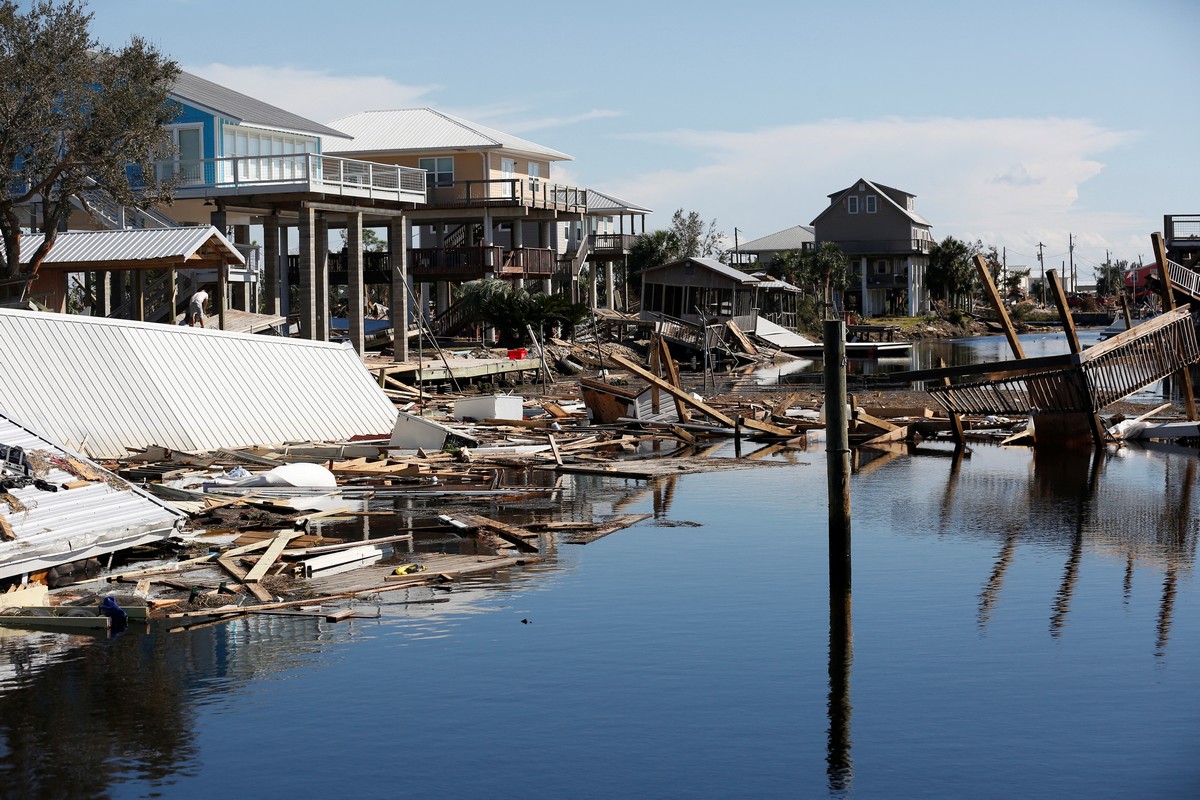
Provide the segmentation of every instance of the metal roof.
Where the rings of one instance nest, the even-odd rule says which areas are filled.
[[[0,541],[0,578],[8,578],[99,555],[169,536],[186,517],[147,493],[112,474],[80,454],[69,450],[7,417],[0,414],[0,444],[22,448],[34,467],[35,476],[58,488],[81,477],[68,469],[71,459],[82,463],[105,478],[77,488],[48,491],[31,485],[21,488],[13,487],[7,491],[20,505],[19,509],[7,502],[0,502],[0,515],[6,519],[16,537],[14,541]]]
[[[800,250],[806,243],[811,245],[815,240],[814,228],[810,226],[797,225],[739,245],[738,249],[742,252],[758,252]]]
[[[172,98],[190,105],[197,105],[239,123],[289,132],[335,137],[343,140],[347,134],[279,108],[190,73],[182,71],[171,90]]]
[[[157,444],[176,450],[200,451],[293,441],[340,441],[356,435],[387,435],[396,419],[396,409],[349,345],[81,316],[0,309],[0,375],[0,411],[63,443],[103,459],[125,456],[128,449]]]
[[[150,260],[176,259],[182,262],[197,255],[205,247],[223,257],[225,263],[244,264],[245,260],[233,244],[213,226],[190,226],[172,228],[107,230],[97,231],[70,231],[59,233],[43,265],[49,267],[59,264],[119,262]],[[23,261],[27,261],[45,238],[41,232],[22,236],[20,249]]]
[[[752,285],[759,283],[758,279],[747,273],[726,265],[715,259],[707,258],[687,258],[642,270],[642,274],[683,264],[689,262],[733,280],[739,283]]]
[[[472,150],[505,149],[539,156],[551,161],[573,159],[569,155],[518,137],[430,108],[365,111],[330,122],[354,138],[352,142],[331,144],[325,151],[330,154],[347,153],[411,151],[433,151],[455,148]]]
[[[651,209],[638,205],[592,189],[587,189],[587,205],[588,213],[593,215],[598,214],[631,213],[652,213]]]

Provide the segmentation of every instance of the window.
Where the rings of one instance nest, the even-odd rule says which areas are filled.
[[[454,179],[453,157],[431,157],[419,159],[419,168],[426,170],[426,182],[427,188],[444,187],[452,186]]]
[[[317,152],[316,139],[226,125],[223,129],[223,157],[236,160],[222,162],[222,180],[232,181],[236,175],[237,180],[291,180],[303,178],[307,173],[303,154]]]
[[[865,199],[865,213],[872,214],[876,213],[877,207],[877,197],[874,195],[867,195]]]
[[[188,125],[170,128],[173,150],[164,156],[164,160],[159,162],[159,176],[161,180],[168,180],[177,175],[181,185],[193,185],[203,183],[202,125]]]
[[[877,260],[875,263],[875,267],[874,271],[876,275],[883,275],[890,274],[890,263],[886,260]]]
[[[847,212],[850,214],[858,214],[858,200],[857,196],[852,195],[847,197]]]
[[[528,173],[529,177],[528,182],[530,193],[536,196],[538,194],[540,186],[540,163],[530,162],[528,165]]]

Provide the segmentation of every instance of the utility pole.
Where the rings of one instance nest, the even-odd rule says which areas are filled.
[[[1041,305],[1045,307],[1046,297],[1045,273],[1043,255],[1044,244],[1039,242],[1037,246],[1039,251],[1038,258],[1041,276],[1040,278],[1041,300]]]
[[[1074,246],[1073,235],[1069,232],[1069,251],[1070,267],[1071,285],[1072,291],[1078,292],[1077,276],[1075,272],[1075,266],[1073,260],[1073,252]]]

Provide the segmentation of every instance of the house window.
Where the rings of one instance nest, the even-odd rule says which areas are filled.
[[[858,200],[857,196],[852,195],[847,197],[847,212],[850,214],[858,214]]]
[[[223,129],[223,156],[237,160],[222,163],[222,180],[232,181],[236,175],[237,180],[258,180],[267,181],[290,180],[302,177],[307,173],[302,154],[317,152],[316,139],[226,125]]]
[[[170,128],[173,151],[165,155],[165,160],[159,162],[159,180],[168,180],[177,175],[181,185],[194,185],[203,183],[202,125],[187,125]]]
[[[872,214],[876,213],[877,207],[877,197],[874,195],[867,195],[865,199],[865,213]]]
[[[426,171],[426,180],[427,188],[446,187],[453,185],[454,181],[453,157],[431,157],[419,159],[419,167]]]
[[[876,275],[883,275],[890,274],[890,266],[888,261],[882,259],[876,261],[874,270]]]
[[[530,193],[536,196],[538,194],[540,185],[540,164],[533,162],[529,162],[528,167],[528,182]]]

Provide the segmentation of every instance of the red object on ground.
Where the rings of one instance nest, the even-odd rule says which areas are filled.
[[[527,358],[527,348],[519,348],[517,349],[511,349],[507,351],[508,358],[511,360],[522,360]]]

